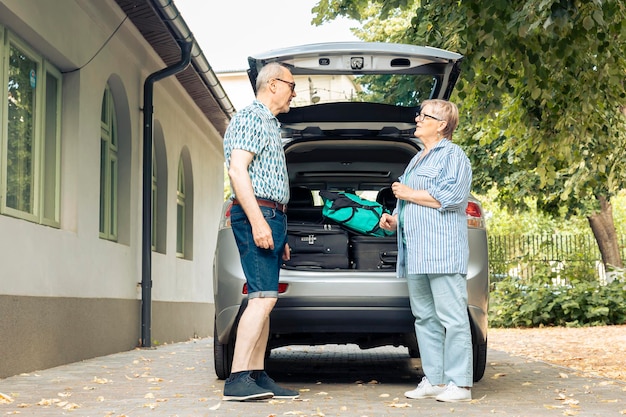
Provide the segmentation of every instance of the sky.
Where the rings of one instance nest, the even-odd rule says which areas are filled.
[[[208,61],[215,72],[247,69],[247,56],[274,49],[310,43],[359,40],[350,32],[349,27],[357,27],[356,23],[347,19],[339,19],[321,26],[311,26],[313,15],[311,10],[319,0],[174,0],[175,5],[190,29]]]

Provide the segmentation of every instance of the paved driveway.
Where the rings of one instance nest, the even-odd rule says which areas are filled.
[[[220,401],[223,382],[215,378],[212,360],[212,337],[193,341],[162,346],[155,349],[139,349],[0,380],[0,415],[135,417],[140,416],[317,416],[373,417],[378,416],[556,416],[620,416],[626,413],[626,384],[615,381],[583,375],[573,370],[510,356],[504,352],[489,350],[486,375],[473,389],[474,400],[470,403],[438,403],[434,399],[412,400],[404,398],[403,392],[414,387],[421,377],[418,359],[410,359],[403,348],[380,348],[362,351],[352,346],[288,347],[274,351],[268,364],[269,373],[283,385],[301,390],[301,399],[293,401],[267,401],[260,403],[236,403]]]

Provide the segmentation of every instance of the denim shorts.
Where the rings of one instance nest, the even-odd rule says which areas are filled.
[[[287,239],[286,233],[287,227],[287,219],[283,212],[274,208],[260,206],[261,212],[271,228],[274,244],[274,249],[267,249],[259,248],[254,242],[251,226],[245,213],[240,205],[232,205],[231,210],[231,225],[239,252],[242,266],[248,287],[248,298],[278,297],[278,286],[280,270],[283,261],[282,257]]]

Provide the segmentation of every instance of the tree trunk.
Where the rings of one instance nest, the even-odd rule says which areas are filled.
[[[623,262],[619,248],[617,235],[612,214],[612,206],[605,196],[597,196],[600,204],[600,212],[589,216],[588,220],[598,245],[606,271],[609,271],[614,268],[623,268]]]

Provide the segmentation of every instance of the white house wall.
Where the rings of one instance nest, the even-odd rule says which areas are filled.
[[[63,72],[85,65],[81,70],[63,74],[61,144],[61,227],[53,228],[0,214],[0,252],[2,256],[0,278],[0,377],[31,371],[136,347],[141,333],[141,226],[143,103],[143,83],[148,75],[165,66],[128,19],[96,56],[89,62],[126,16],[112,0],[0,0],[0,25],[8,29]],[[154,343],[177,341],[211,334],[213,322],[212,266],[223,193],[223,171],[222,138],[173,76],[154,84],[154,120],[162,127],[167,157],[167,238],[165,254],[152,252],[152,332]],[[117,110],[127,108],[121,122],[131,140],[128,230],[120,230],[120,243],[99,238],[100,117],[102,98],[107,81],[115,78],[125,93],[125,101],[116,99]],[[184,146],[190,151],[193,176],[193,259],[176,258],[176,194],[179,157]]]

